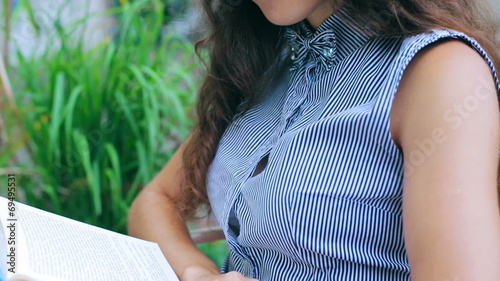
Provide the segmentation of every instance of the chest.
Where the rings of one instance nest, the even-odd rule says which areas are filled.
[[[266,247],[296,256],[305,256],[295,253],[304,247],[319,252],[325,251],[314,246],[342,240],[345,235],[356,235],[350,227],[337,227],[335,232],[331,232],[333,224],[344,224],[346,210],[350,209],[354,212],[381,212],[380,216],[398,213],[397,203],[391,199],[400,197],[401,158],[391,145],[386,102],[383,91],[386,86],[390,57],[380,56],[376,64],[368,58],[355,62],[345,61],[330,73],[307,77],[292,77],[271,92],[269,97],[239,117],[228,127],[220,141],[215,158],[209,170],[208,190],[213,210],[233,247]],[[229,227],[230,219],[237,224]]]

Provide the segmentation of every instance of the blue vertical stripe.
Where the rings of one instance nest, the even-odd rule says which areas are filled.
[[[402,198],[403,156],[392,140],[389,121],[391,105],[405,69],[417,53],[430,44],[446,38],[456,38],[467,43],[484,57],[490,66],[500,89],[500,84],[492,62],[482,48],[474,39],[454,30],[433,30],[413,37],[401,38],[370,37],[359,31],[343,9],[330,17],[314,32],[303,22],[298,25],[300,34],[308,40],[325,31],[335,33],[336,54],[328,68],[323,68],[317,57],[293,62],[293,70],[282,75],[278,82],[268,89],[264,100],[236,118],[222,136],[207,178],[209,196],[213,210],[225,232],[232,251],[221,271],[235,270],[261,281],[282,280],[371,280],[410,280],[409,266],[405,249],[402,224]],[[255,166],[268,154],[267,166],[258,174],[254,175]]]

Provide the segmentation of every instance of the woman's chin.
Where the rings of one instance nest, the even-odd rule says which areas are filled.
[[[260,8],[267,19],[272,23],[279,26],[285,26],[294,24],[306,18],[309,14],[309,10],[303,8],[299,9],[295,8],[293,4],[287,3],[278,3],[281,2],[286,2],[282,0],[275,0],[277,1],[269,0],[253,0]]]

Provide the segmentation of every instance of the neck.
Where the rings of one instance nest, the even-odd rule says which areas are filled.
[[[338,10],[339,9],[333,6],[335,5],[332,5],[332,1],[328,1],[323,1],[307,18],[307,20],[313,29],[314,27],[315,31],[326,19]]]

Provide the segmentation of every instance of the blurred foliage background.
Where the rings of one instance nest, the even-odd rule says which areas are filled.
[[[17,13],[25,13],[36,36],[44,28],[51,28],[54,32],[51,39],[54,43],[37,50],[37,54],[25,54],[14,47],[15,63],[7,67],[17,107],[6,106],[2,109],[3,131],[0,147],[0,181],[6,182],[6,174],[15,172],[19,188],[18,199],[30,205],[81,221],[126,234],[126,220],[130,204],[143,186],[162,168],[188,134],[193,122],[191,114],[203,71],[194,51],[193,43],[185,35],[168,28],[175,16],[186,12],[189,2],[174,0],[116,0],[110,9],[74,20],[71,24],[64,24],[60,17],[63,12],[57,12],[46,27],[37,22],[37,11],[28,0],[21,0],[11,7],[9,18],[15,22]],[[116,23],[111,33],[96,44],[89,46],[84,36],[90,19],[111,16]],[[221,264],[229,249],[224,241],[199,245],[216,263]],[[62,0],[61,11],[68,2],[82,0]]]

